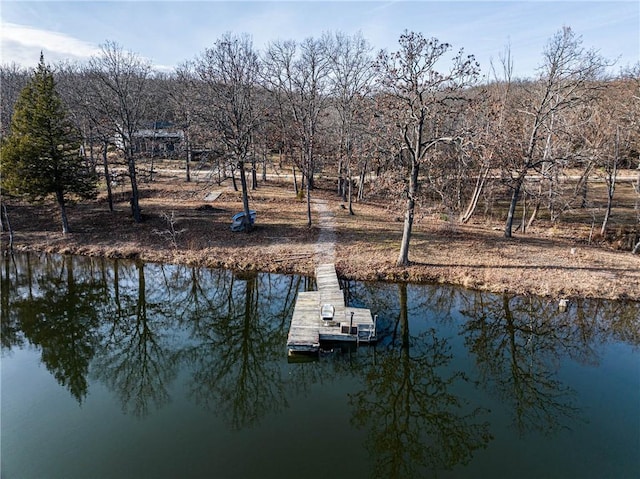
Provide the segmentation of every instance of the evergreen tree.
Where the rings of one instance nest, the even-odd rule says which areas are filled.
[[[71,121],[57,91],[52,71],[45,63],[41,53],[40,61],[29,82],[21,92],[14,108],[10,135],[3,140],[0,155],[0,171],[3,191],[24,197],[31,201],[39,201],[54,194],[60,209],[63,233],[70,232],[66,211],[67,196],[72,195],[86,199],[95,197],[97,193],[97,179],[79,153],[80,147],[80,133]]]

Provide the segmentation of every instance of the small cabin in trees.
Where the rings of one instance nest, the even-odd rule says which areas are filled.
[[[184,130],[177,128],[171,123],[167,122],[151,122],[144,127],[134,132],[133,136],[132,147],[134,153],[143,154],[156,157],[162,157],[169,158],[174,156],[180,148],[180,144],[184,142]],[[113,141],[117,147],[121,148],[125,145],[121,137],[116,136]]]
[[[147,154],[151,156],[169,157],[174,156],[181,143],[184,141],[184,133],[182,129],[177,128],[172,124],[168,122],[151,122],[146,128],[138,130],[134,134],[134,140],[133,144],[134,152]]]

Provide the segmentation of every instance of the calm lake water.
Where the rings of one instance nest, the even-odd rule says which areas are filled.
[[[438,286],[343,282],[348,304],[367,307],[377,314],[381,340],[376,346],[326,351],[316,361],[295,363],[287,360],[286,337],[297,291],[314,289],[313,278],[277,275],[235,275],[230,271],[74,257],[22,255],[2,260],[1,466],[3,479],[54,478],[426,478],[640,478],[640,303],[573,301],[566,313],[558,313],[556,303],[542,298],[496,295]]]

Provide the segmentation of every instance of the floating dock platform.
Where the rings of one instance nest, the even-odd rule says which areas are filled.
[[[290,327],[287,343],[288,355],[318,353],[322,342],[343,341],[359,343],[370,343],[376,341],[376,318],[371,316],[370,309],[346,307],[343,292],[340,288],[334,264],[319,264],[316,269],[317,291],[299,292],[296,301]]]

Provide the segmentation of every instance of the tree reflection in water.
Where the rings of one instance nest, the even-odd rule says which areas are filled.
[[[60,384],[67,389],[78,402],[83,402],[88,390],[87,374],[94,355],[95,347],[100,341],[98,326],[100,322],[100,305],[105,299],[97,290],[95,279],[77,278],[72,257],[58,256],[45,256],[41,258],[25,255],[20,257],[20,272],[21,279],[16,281],[14,287],[15,296],[11,301],[11,308],[7,308],[8,313],[3,313],[3,324],[6,318],[9,325],[18,325],[27,341],[41,349],[41,360]],[[37,263],[37,268],[43,268],[49,274],[36,276],[32,274],[31,260]],[[14,331],[11,336],[18,338]],[[16,264],[16,277],[19,274]]]
[[[170,400],[169,391],[178,371],[185,367],[191,374],[188,388],[196,402],[225,417],[236,428],[247,427],[269,413],[287,406],[281,369],[286,331],[298,289],[305,286],[301,277],[248,274],[240,278],[227,271],[76,257],[19,255],[14,259],[5,258],[2,281],[2,316],[3,348],[8,351],[26,340],[40,348],[43,362],[56,378],[80,402],[87,394],[89,372],[117,395],[124,411],[139,416],[150,414],[152,405],[158,408]]]
[[[463,327],[466,344],[475,357],[481,375],[480,382],[488,391],[494,391],[504,403],[510,404],[513,415],[513,425],[520,434],[536,431],[550,433],[560,428],[566,427],[578,418],[579,410],[575,404],[575,392],[563,384],[556,376],[562,355],[567,355],[586,363],[592,362],[595,357],[593,337],[596,333],[588,328],[576,328],[570,314],[558,314],[557,304],[541,298],[488,295],[479,292],[465,295],[467,306],[463,312],[470,319]]]
[[[410,334],[406,284],[399,284],[399,314],[394,331],[398,333],[389,344],[378,346],[375,363],[367,369],[365,387],[350,398],[355,411],[353,421],[359,427],[368,429],[367,446],[375,463],[374,469],[376,477],[397,478],[423,477],[424,469],[434,471],[452,468],[456,465],[468,463],[476,449],[485,447],[491,439],[488,423],[481,420],[484,410],[469,408],[452,390],[457,382],[466,380],[462,372],[447,373],[446,369],[452,358],[447,340],[437,336],[435,330],[430,329],[415,336]]]
[[[238,429],[249,426],[263,418],[268,413],[276,411],[286,406],[286,401],[279,363],[282,355],[282,346],[285,336],[284,323],[272,320],[278,315],[269,308],[282,304],[279,299],[270,296],[273,290],[260,282],[261,278],[270,281],[268,275],[248,274],[237,277],[228,272],[220,272],[225,275],[219,279],[227,286],[213,287],[217,291],[223,293],[216,302],[215,313],[193,323],[192,338],[195,344],[180,352],[180,356],[188,363],[192,371],[191,394],[198,403],[225,416],[233,428]],[[261,299],[261,292],[268,296]]]
[[[139,416],[146,416],[150,411],[150,403],[159,408],[169,400],[168,387],[176,375],[177,365],[171,354],[172,342],[168,336],[167,324],[162,320],[166,305],[162,302],[154,302],[148,300],[145,273],[145,264],[136,261],[135,265],[124,268],[119,267],[113,268],[118,274],[114,276],[114,290],[118,292],[111,324],[104,323],[108,328],[93,365],[92,369],[96,378],[103,381],[120,399],[124,411]],[[123,294],[119,285],[123,268],[128,286]],[[137,275],[137,288],[133,288],[135,272]]]
[[[0,281],[0,343],[3,351],[8,350],[15,346],[22,346],[24,343],[24,339],[20,325],[20,315],[13,307],[14,302],[27,301],[32,297],[28,293],[21,297],[18,292],[20,291],[24,277],[19,276],[15,256],[6,254],[3,257],[3,262],[2,275]],[[20,256],[28,261],[29,255]]]
[[[1,325],[3,353],[27,343],[37,346],[47,370],[81,403],[88,394],[89,376],[101,381],[118,397],[124,411],[141,417],[167,403],[179,371],[184,373],[189,398],[227,421],[233,429],[248,428],[289,406],[287,402],[303,396],[316,385],[344,379],[350,384],[362,381],[361,389],[350,395],[354,424],[365,431],[367,447],[379,477],[413,477],[469,463],[475,451],[492,441],[484,410],[468,405],[458,392],[481,386],[505,405],[519,434],[542,431],[549,434],[580,419],[575,393],[558,378],[559,363],[568,357],[584,365],[598,365],[606,342],[622,342],[637,347],[640,343],[640,303],[574,300],[566,314],[557,313],[557,303],[541,298],[515,297],[428,286],[343,283],[349,304],[392,313],[379,324],[380,345],[313,363],[287,366],[285,342],[297,292],[315,286],[306,277],[257,274],[234,275],[230,271],[61,256],[18,255],[4,260],[1,290]],[[459,368],[458,354],[471,357],[480,371],[471,384]],[[407,290],[418,292],[409,299]]]

